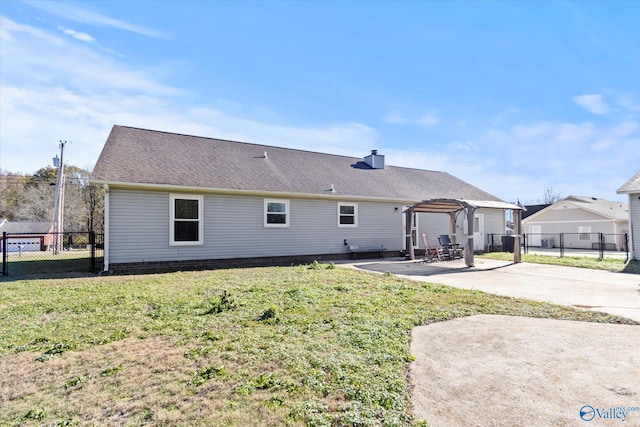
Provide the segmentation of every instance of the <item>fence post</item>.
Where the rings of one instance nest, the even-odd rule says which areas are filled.
[[[626,262],[630,261],[629,260],[629,258],[628,233],[624,233],[624,246],[626,254]]]
[[[96,269],[96,261],[95,240],[95,235],[94,231],[90,231],[89,233],[90,255],[90,266],[92,271]]]
[[[3,232],[2,241],[2,261],[3,259],[2,268],[2,275],[4,276],[8,276],[8,265],[7,246],[7,231]]]
[[[562,258],[564,255],[564,233],[560,233],[560,239],[559,237],[560,243],[560,257]]]
[[[599,258],[601,261],[604,257],[604,237],[603,233],[598,233],[599,247]]]

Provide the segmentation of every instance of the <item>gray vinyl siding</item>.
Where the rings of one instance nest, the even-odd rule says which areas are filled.
[[[169,246],[169,193],[161,192],[125,190],[111,188],[110,193],[109,255],[110,263],[117,263],[257,257],[348,253],[348,245],[375,246],[384,245],[388,250],[397,251],[401,249],[401,210],[395,210],[396,205],[388,203],[358,202],[358,228],[338,228],[337,201],[324,200],[289,199],[289,228],[264,228],[264,198],[238,196],[203,194],[203,245],[193,246]]]

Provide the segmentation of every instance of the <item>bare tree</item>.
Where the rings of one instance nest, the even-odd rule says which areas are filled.
[[[16,218],[20,220],[38,222],[51,222],[54,214],[53,211],[55,188],[47,182],[39,182],[25,186],[21,198],[21,200],[16,209]]]
[[[552,204],[556,203],[561,200],[562,200],[562,196],[551,187],[547,187],[544,191],[544,193],[542,201],[543,204]]]
[[[21,175],[0,170],[0,218],[11,220],[15,217],[16,208],[19,204],[19,202],[26,179]]]
[[[48,222],[53,221],[56,176],[57,170],[51,167],[44,167],[31,176],[14,175],[12,180],[8,180],[11,174],[7,173],[0,174],[0,216],[21,221]],[[64,205],[64,231],[77,232],[89,230],[102,232],[103,228],[102,218],[104,198],[104,191],[102,187],[89,182],[89,171],[70,165],[64,169],[66,178]],[[8,183],[14,182],[13,187],[9,187]],[[13,198],[8,197],[9,194],[16,194]]]

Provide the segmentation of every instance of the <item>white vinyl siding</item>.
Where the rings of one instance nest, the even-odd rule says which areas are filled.
[[[203,226],[202,222],[203,214],[203,196],[198,196],[171,194],[169,198],[170,199],[169,214],[170,219],[169,224],[169,245],[176,246],[203,245]]]
[[[354,228],[358,227],[358,203],[343,203],[339,202],[337,205],[338,217],[338,227],[349,227]]]
[[[289,228],[289,200],[264,199],[264,227],[272,227]]]
[[[633,259],[640,260],[640,193],[631,193],[628,200],[629,206],[629,228],[630,232],[629,241],[632,250],[631,254]]]

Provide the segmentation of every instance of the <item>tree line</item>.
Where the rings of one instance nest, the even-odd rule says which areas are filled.
[[[57,168],[48,166],[40,169],[32,175],[26,175],[0,170],[0,219],[4,218],[12,222],[22,221],[37,222],[53,222],[54,214],[54,203],[56,187]],[[89,181],[90,171],[74,166],[65,166],[64,231],[75,232],[91,231],[102,233],[104,229],[103,218],[104,196],[104,189],[100,186]]]

